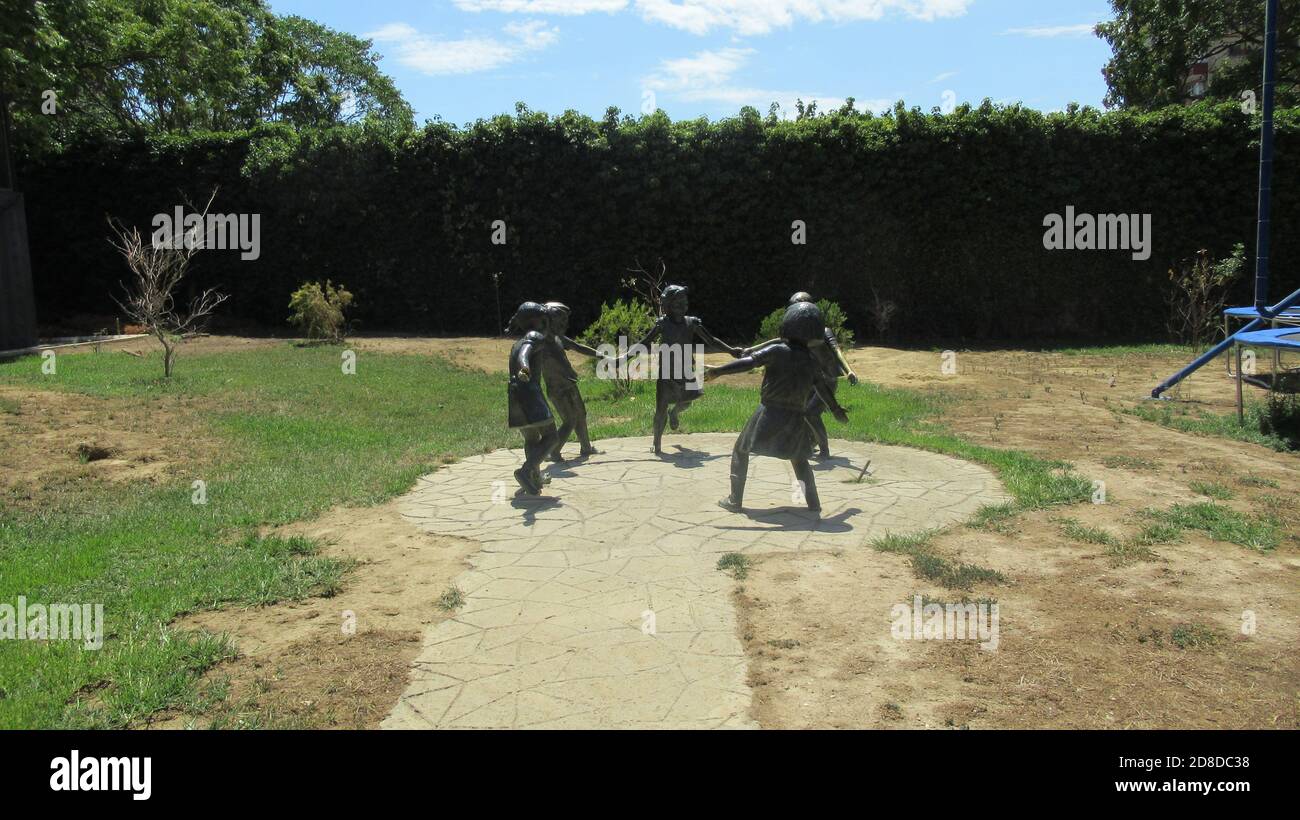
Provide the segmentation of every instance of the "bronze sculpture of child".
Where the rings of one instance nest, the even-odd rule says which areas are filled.
[[[586,409],[578,387],[579,377],[566,355],[566,350],[574,350],[593,358],[603,358],[598,351],[567,337],[570,309],[560,302],[549,302],[545,305],[550,323],[546,335],[546,355],[542,357],[542,372],[548,398],[562,421],[553,450],[548,453],[547,460],[558,462],[563,461],[561,450],[575,430],[581,447],[580,456],[588,456],[598,453],[589,438]]]
[[[657,340],[659,344],[658,371],[656,375],[656,407],[654,419],[654,452],[662,455],[662,435],[666,424],[676,431],[679,426],[679,414],[702,394],[701,374],[694,373],[694,343],[697,338],[706,344],[725,351],[739,359],[742,350],[722,342],[707,330],[698,317],[686,315],[689,305],[686,286],[668,285],[661,293],[661,302],[664,312],[651,329],[637,344],[643,348]]]
[[[513,473],[524,494],[539,495],[545,482],[540,471],[540,465],[544,457],[555,449],[558,435],[552,415],[537,378],[547,355],[545,331],[549,323],[546,308],[534,302],[523,302],[509,325],[524,332],[512,347],[509,362],[508,407],[508,426],[520,431],[524,439],[525,463]]]
[[[820,512],[820,502],[812,469],[808,462],[806,409],[811,395],[815,393],[825,402],[837,420],[847,422],[847,415],[829,388],[824,372],[809,348],[809,343],[824,338],[825,325],[820,309],[812,302],[796,302],[788,307],[782,322],[780,340],[726,365],[706,368],[705,380],[712,380],[723,375],[745,372],[758,367],[764,368],[760,405],[744,427],[733,449],[731,465],[731,493],[718,504],[732,512],[741,512],[750,454],[755,454],[790,460],[809,510]]]
[[[820,339],[809,344],[809,348],[821,367],[829,390],[833,395],[838,387],[838,379],[841,374],[846,375],[851,385],[858,385],[858,378],[842,352],[831,328],[826,327]],[[806,409],[807,421],[814,438],[812,445],[819,450],[818,457],[824,460],[831,457],[827,430],[821,416],[829,407],[815,391],[810,397]],[[788,304],[801,302],[814,303],[811,295],[803,291],[793,294]],[[781,340],[773,339],[750,348],[744,353],[749,354]]]

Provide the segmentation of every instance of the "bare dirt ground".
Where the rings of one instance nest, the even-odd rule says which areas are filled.
[[[216,446],[204,439],[190,405],[183,400],[142,404],[123,400],[97,399],[65,393],[0,386],[0,482],[0,499],[17,506],[30,503],[42,493],[56,491],[62,485],[87,479],[152,482],[179,474],[214,451]],[[165,428],[171,433],[160,437],[159,428]]]
[[[225,701],[214,709],[194,715],[163,715],[155,725],[163,729],[213,725],[324,728],[376,728],[407,686],[409,671],[426,629],[449,616],[435,604],[451,583],[467,566],[466,558],[478,545],[470,541],[426,534],[402,517],[393,502],[371,508],[336,508],[317,519],[276,529],[278,536],[302,535],[326,543],[322,554],[356,562],[355,568],[344,576],[341,593],[268,607],[201,612],[178,620],[177,627],[230,635],[240,655],[208,672],[206,684],[229,689]]]
[[[1108,503],[1026,514],[996,529],[957,528],[937,537],[939,551],[1003,572],[1008,581],[962,593],[917,580],[904,557],[870,549],[762,557],[736,589],[743,640],[749,654],[755,719],[767,727],[1300,727],[1300,536],[1292,523],[1276,551],[1259,552],[1188,531],[1181,542],[1154,547],[1155,559],[1115,565],[1103,546],[1070,539],[1061,532],[1061,516],[1123,536],[1138,530],[1144,509],[1207,500],[1189,485],[1198,481],[1225,484],[1235,496],[1221,503],[1251,515],[1267,508],[1291,517],[1300,496],[1300,460],[1254,445],[1175,432],[1115,411],[1143,400],[1152,386],[1183,363],[1179,356],[1109,357],[1017,352],[958,352],[956,376],[942,375],[940,353],[866,347],[848,355],[862,378],[881,384],[959,396],[944,421],[973,442],[1071,461],[1080,474],[1105,482]],[[228,683],[239,720],[255,723],[264,714],[310,726],[375,726],[396,700],[424,628],[443,616],[433,603],[461,569],[472,543],[423,535],[386,507],[337,511],[287,529],[327,539],[329,553],[358,560],[340,595],[261,609],[203,613],[184,623],[230,634],[242,655],[209,674],[210,681]],[[190,463],[218,444],[203,439],[195,407],[174,403],[151,407],[36,390],[0,388],[0,495],[15,504],[81,478],[154,481],[188,472]],[[991,653],[964,641],[901,641],[890,637],[890,608],[920,595],[955,602],[964,596],[996,598],[1002,619],[999,649]],[[429,354],[491,373],[504,370],[510,340],[383,338],[349,340],[359,350]],[[1177,395],[1217,413],[1232,409],[1233,389],[1217,363],[1204,369]],[[291,343],[282,339],[207,337],[188,342],[180,355]],[[162,726],[205,725],[213,716],[168,715]],[[1188,625],[1214,637],[1191,645],[1174,637]],[[118,346],[157,356],[151,339]],[[157,414],[171,414],[170,435],[158,436]],[[355,635],[343,633],[344,611],[356,614]],[[1254,634],[1242,634],[1243,612],[1257,619]],[[852,411],[853,390],[845,386],[839,396]]]
[[[1294,526],[1277,550],[1265,554],[1188,531],[1182,543],[1155,546],[1156,560],[1114,566],[1102,546],[1073,540],[1061,533],[1060,516],[1119,535],[1133,534],[1142,509],[1207,500],[1188,485],[1197,480],[1230,486],[1237,496],[1226,504],[1252,514],[1267,506],[1292,512],[1300,489],[1298,457],[1247,444],[1182,434],[1111,411],[1114,406],[1138,401],[1179,363],[1175,357],[1122,359],[1025,353],[958,353],[958,375],[942,376],[939,353],[864,348],[849,356],[861,376],[884,385],[945,390],[964,398],[945,420],[972,441],[1071,461],[1082,475],[1105,482],[1107,503],[1022,515],[1000,531],[957,527],[935,540],[940,551],[1004,573],[1007,583],[976,587],[970,598],[991,597],[999,602],[1001,639],[997,651],[983,651],[971,641],[911,641],[892,638],[890,607],[919,595],[954,603],[966,596],[916,579],[904,557],[865,549],[834,554],[766,555],[737,589],[744,639],[750,655],[755,718],[767,727],[1116,727],[1297,728],[1300,723],[1300,557]],[[1182,393],[1222,413],[1232,408],[1231,383],[1211,364]],[[1215,636],[1207,646],[1173,640],[1177,627],[1202,626]],[[1238,483],[1245,476],[1264,477],[1279,486],[1255,488]],[[1241,634],[1244,611],[1255,613],[1255,634]],[[841,390],[841,400],[851,407],[852,391]]]

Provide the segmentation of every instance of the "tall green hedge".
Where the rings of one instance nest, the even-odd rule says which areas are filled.
[[[840,303],[861,340],[875,337],[867,309],[875,296],[896,302],[893,339],[1007,340],[1160,338],[1168,267],[1203,247],[1223,257],[1240,241],[1253,253],[1258,123],[1233,105],[1180,107],[1149,113],[1077,111],[1050,114],[987,104],[944,116],[899,108],[887,116],[838,114],[795,122],[764,119],[751,109],[725,121],[671,121],[664,115],[596,120],[570,112],[555,118],[525,110],[460,128],[437,122],[409,135],[352,128],[297,134],[281,127],[129,145],[87,144],[21,167],[41,315],[113,310],[109,295],[126,272],[107,243],[106,213],[149,227],[151,216],[180,204],[179,190],[200,203],[219,184],[214,212],[261,214],[261,258],[241,262],[236,251],[200,253],[193,286],[218,284],[233,296],[223,313],[281,326],[290,294],[305,279],[347,282],[362,329],[485,334],[499,330],[491,273],[499,270],[504,315],[523,299],[564,301],[573,308],[575,332],[594,319],[601,303],[629,295],[621,283],[637,260],[650,269],[662,257],[670,280],[692,287],[692,312],[733,340],[751,339],[761,319],[798,289]],[[1122,251],[1046,251],[1042,219],[1071,205],[1080,213],[1151,213],[1154,253],[1143,263]],[[1274,207],[1274,296],[1300,286],[1295,267],[1300,176],[1294,162],[1300,111],[1279,114]],[[508,244],[492,245],[492,221],[506,222]],[[807,245],[791,243],[793,220],[807,223]]]

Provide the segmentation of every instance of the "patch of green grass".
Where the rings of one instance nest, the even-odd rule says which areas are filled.
[[[1062,533],[1067,537],[1077,541],[1107,546],[1118,546],[1119,538],[1107,531],[1085,525],[1073,518],[1062,518],[1057,520]]]
[[[983,529],[1009,535],[1014,529],[1011,522],[1021,513],[1014,502],[1006,502],[999,504],[986,504],[979,508],[971,520],[967,522],[967,526],[974,529]]]
[[[920,553],[911,557],[911,563],[914,571],[919,577],[936,582],[948,588],[966,590],[978,583],[1005,583],[1006,577],[996,570],[972,564],[956,562],[946,557],[929,553]]]
[[[1285,453],[1291,449],[1287,441],[1281,436],[1260,432],[1260,421],[1267,413],[1266,403],[1256,401],[1249,402],[1245,409],[1245,423],[1239,423],[1235,413],[1221,414],[1172,401],[1150,401],[1123,408],[1122,412],[1178,431],[1196,435],[1223,438],[1257,444]]]
[[[1093,347],[1069,347],[1049,351],[1068,356],[1092,356],[1110,358],[1122,358],[1164,356],[1183,356],[1187,351],[1187,347],[1175,344],[1149,343],[1148,344],[1112,345]]]
[[[730,571],[734,579],[741,580],[747,577],[749,570],[753,563],[751,559],[741,553],[732,552],[723,554],[718,560],[716,566],[719,571]]]
[[[1103,458],[1103,465],[1111,469],[1123,469],[1136,471],[1156,469],[1158,465],[1152,460],[1129,455],[1113,455]]]
[[[1137,562],[1162,560],[1152,548],[1154,546],[1178,542],[1182,539],[1184,530],[1179,526],[1159,519],[1145,524],[1136,535],[1123,539],[1117,539],[1107,544],[1106,553],[1114,566],[1126,566]],[[1153,511],[1146,511],[1146,515],[1151,516]]]
[[[448,612],[458,609],[464,605],[465,601],[464,592],[454,585],[443,592],[436,602],[438,608]]]
[[[1180,526],[1164,521],[1155,521],[1144,526],[1133,540],[1135,544],[1148,547],[1158,545],[1176,543],[1182,539],[1184,531]]]
[[[995,570],[972,564],[958,562],[937,552],[931,543],[940,530],[928,530],[909,534],[887,534],[872,541],[871,546],[878,551],[907,555],[913,571],[918,577],[935,582],[950,589],[968,590],[977,583],[1001,583],[1006,580],[1005,576]]]
[[[1234,499],[1235,495],[1231,488],[1221,484],[1211,482],[1197,481],[1193,481],[1189,483],[1189,488],[1198,494],[1219,500],[1225,501]]]
[[[1163,511],[1148,511],[1156,520],[1183,530],[1195,530],[1203,532],[1215,540],[1232,543],[1252,549],[1263,551],[1272,550],[1280,543],[1281,533],[1278,520],[1270,515],[1250,517],[1224,506],[1209,501],[1190,504],[1180,504]]]
[[[1283,513],[1292,509],[1294,505],[1293,499],[1275,494],[1261,494],[1256,500],[1266,511],[1269,516],[1276,517],[1280,517]]]
[[[1178,648],[1184,650],[1205,648],[1213,646],[1222,641],[1222,636],[1210,628],[1200,624],[1177,624],[1171,631],[1171,639]]]
[[[21,405],[16,400],[0,397],[0,414],[17,415],[21,413]]]
[[[1263,477],[1254,475],[1246,475],[1238,478],[1238,483],[1244,486],[1256,488],[1263,488],[1280,489],[1280,485],[1277,481]]]

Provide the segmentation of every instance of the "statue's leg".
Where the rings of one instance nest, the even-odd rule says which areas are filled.
[[[654,452],[662,453],[662,436],[667,423],[668,413],[669,397],[663,388],[663,384],[661,380],[656,387],[656,407],[653,430],[654,440]]]
[[[536,467],[545,451],[540,448],[541,432],[536,428],[524,428],[521,432],[523,437],[525,456],[524,464],[514,472],[514,476],[524,492],[535,495],[541,492],[541,482],[535,477],[539,472]]]
[[[820,408],[808,414],[807,419],[815,437],[815,443],[820,448],[820,458],[829,458],[830,456],[828,433],[822,417],[822,412]]]
[[[577,423],[577,412],[571,397],[562,394],[558,394],[552,398],[552,403],[560,416],[563,422],[556,435],[556,442],[553,448],[548,452],[547,460],[559,462],[563,460],[562,453],[562,448],[568,441]]]
[[[802,483],[804,496],[809,510],[820,511],[821,507],[815,481],[815,474],[806,458],[801,455],[791,460],[796,478]]]
[[[591,442],[587,422],[587,417],[584,407],[577,416],[576,421],[576,431],[581,448],[581,455],[590,455],[598,452]]]
[[[676,403],[671,410],[669,419],[671,429],[675,431],[679,428],[679,414],[689,408],[692,402],[691,400],[684,400]]]
[[[559,451],[560,441],[556,427],[552,424],[541,429],[537,449],[538,454],[533,463],[532,469],[536,484],[540,488],[550,480],[544,479],[541,473],[540,466],[543,456],[547,454]]]
[[[738,438],[733,448],[730,471],[731,492],[727,500],[734,508],[739,509],[743,504],[743,500],[747,478],[750,452],[743,443],[745,437],[743,433]]]

